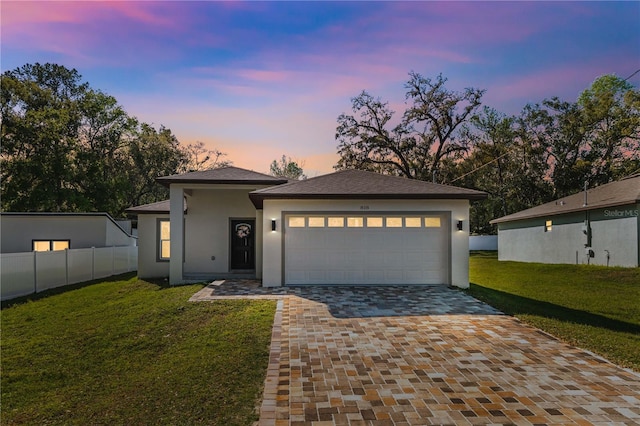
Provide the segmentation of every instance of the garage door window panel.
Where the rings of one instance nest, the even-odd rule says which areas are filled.
[[[385,223],[386,221],[386,227],[389,228],[402,228],[402,217],[387,217]]]
[[[421,228],[422,226],[422,218],[420,217],[406,217],[405,219],[405,223],[407,228]]]
[[[363,217],[348,217],[347,220],[347,227],[352,228],[360,228],[364,226],[364,221]]]
[[[327,226],[331,228],[343,228],[345,223],[345,218],[343,217],[328,217],[327,222]]]
[[[368,228],[382,228],[383,226],[383,218],[381,217],[367,217],[366,219],[366,223]]]
[[[305,217],[304,217],[293,216],[288,218],[288,226],[291,228],[304,228],[306,224],[305,223]]]
[[[440,217],[425,217],[425,227],[430,228],[440,228],[441,226],[441,222]]]
[[[308,226],[311,228],[321,228],[325,227],[325,217],[309,217],[308,220]]]

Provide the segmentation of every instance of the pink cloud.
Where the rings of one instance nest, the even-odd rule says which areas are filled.
[[[101,64],[121,65],[130,61],[148,54],[157,55],[157,49],[151,48],[157,42],[154,37],[136,37],[136,33],[144,31],[148,34],[163,34],[180,31],[186,24],[188,17],[180,6],[174,2],[145,2],[111,1],[66,2],[40,1],[8,2],[2,1],[2,32],[3,44],[22,50],[53,53],[65,58],[71,58],[76,66],[84,64],[92,65]]]

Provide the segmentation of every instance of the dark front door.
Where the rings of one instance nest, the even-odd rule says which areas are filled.
[[[255,270],[255,220],[231,220],[231,270]]]

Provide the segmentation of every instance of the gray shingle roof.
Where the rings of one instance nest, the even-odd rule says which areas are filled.
[[[492,220],[491,223],[500,223],[533,218],[551,216],[567,213],[597,209],[631,204],[640,202],[640,174],[618,181],[609,183],[587,190],[587,206],[584,205],[584,191],[544,204],[506,216]]]
[[[488,197],[485,192],[458,187],[444,185],[398,177],[382,175],[377,173],[358,170],[345,170],[309,179],[271,187],[251,192],[249,196],[257,208],[262,208],[264,199],[459,199],[476,200]]]
[[[170,214],[170,200],[161,201],[138,206],[132,207],[125,210],[126,213],[135,214],[164,214],[162,213]],[[185,200],[184,206],[185,212],[187,207]]]
[[[199,171],[182,174],[160,177],[155,180],[167,187],[173,183],[198,183],[221,184],[269,185],[277,185],[289,182],[286,178],[277,177],[232,166],[203,171]]]

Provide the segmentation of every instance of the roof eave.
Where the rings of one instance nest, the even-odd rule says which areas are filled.
[[[533,213],[531,214],[514,217],[510,215],[492,220],[488,223],[493,224],[505,223],[538,218],[543,217],[548,217],[580,212],[602,209],[610,207],[616,207],[638,203],[638,200],[625,200],[613,203],[598,204],[583,206],[575,208],[570,208],[565,210],[552,212]]]
[[[168,188],[172,184],[211,184],[234,185],[246,185],[250,186],[259,185],[279,185],[289,182],[286,180],[232,180],[228,179],[224,180],[195,179],[173,179],[169,177],[158,177],[155,181]]]
[[[484,199],[489,195],[485,193],[461,194],[386,194],[382,193],[372,194],[346,194],[342,193],[336,194],[272,194],[257,192],[253,192],[248,195],[257,209],[262,209],[264,200],[307,200],[311,199],[320,200],[372,199],[377,200],[464,200],[475,201]]]

